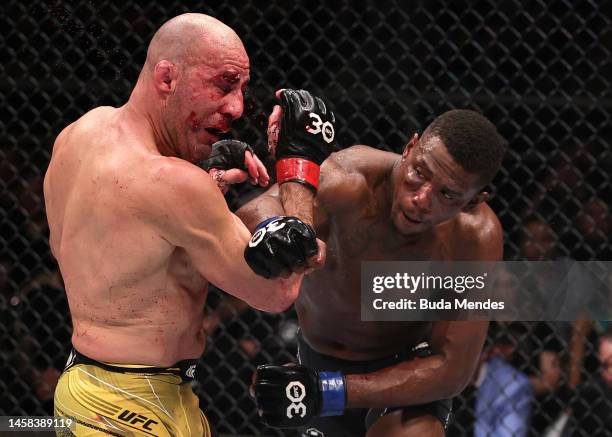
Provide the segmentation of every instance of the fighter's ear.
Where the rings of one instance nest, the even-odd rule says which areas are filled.
[[[161,60],[155,65],[153,75],[153,80],[156,88],[160,93],[165,95],[173,93],[176,87],[177,77],[178,73],[176,65],[170,61],[166,60]]]
[[[405,146],[402,155],[402,160],[406,159],[411,149],[413,149],[416,145],[418,143],[419,137],[418,133],[414,133],[410,140]]]
[[[479,204],[483,202],[486,202],[489,198],[489,193],[484,191],[482,191],[476,195],[468,202],[466,206],[463,207],[462,211],[467,212],[472,210]]]

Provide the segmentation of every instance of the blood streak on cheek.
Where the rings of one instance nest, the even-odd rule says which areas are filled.
[[[201,120],[198,120],[196,114],[192,111],[187,119],[187,122],[191,129],[195,131],[199,129],[202,123]]]
[[[244,105],[244,116],[250,120],[254,123],[255,127],[262,129],[266,129],[268,122],[268,115],[263,111],[259,107],[259,103],[255,101],[255,99],[249,96],[245,96]]]

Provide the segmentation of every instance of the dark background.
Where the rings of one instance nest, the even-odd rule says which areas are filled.
[[[0,6],[0,284],[0,415],[39,415],[52,413],[49,391],[65,359],[70,337],[68,310],[56,264],[48,249],[42,182],[54,139],[61,129],[97,105],[120,106],[126,101],[145,58],[147,45],[154,31],[168,18],[187,11],[211,14],[233,27],[243,40],[251,59],[251,81],[247,114],[235,127],[233,136],[248,140],[263,154],[266,115],[273,103],[273,91],[281,87],[305,88],[328,98],[338,117],[337,137],[342,145],[364,144],[399,152],[413,132],[421,132],[435,116],[451,108],[476,108],[493,121],[511,145],[502,169],[492,185],[492,205],[505,228],[506,260],[528,257],[525,243],[543,241],[542,257],[570,257],[581,260],[610,260],[611,138],[611,1],[298,1],[122,1],[4,1]],[[287,362],[294,354],[292,314],[264,315],[249,310],[229,318],[212,337],[196,389],[206,412],[222,433],[257,433],[261,429],[246,391],[253,365],[266,361]],[[538,353],[555,339],[563,361],[571,327],[550,324],[523,324],[526,336],[519,354],[528,373]],[[596,369],[592,341],[606,326],[596,322],[588,343],[584,372],[587,379]],[[255,193],[243,188],[229,193],[228,200],[234,208]],[[452,432],[469,433],[469,417]],[[223,298],[215,291],[208,305],[214,309]],[[253,354],[241,345],[244,338],[257,347]],[[530,224],[546,229],[544,237],[535,233]],[[469,413],[469,402],[455,404]]]

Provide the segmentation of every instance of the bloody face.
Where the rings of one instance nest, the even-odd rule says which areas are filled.
[[[184,67],[180,73],[175,92],[168,100],[166,116],[176,138],[179,157],[194,162],[204,160],[210,153],[212,144],[220,139],[220,136],[229,131],[233,121],[241,117],[244,108],[243,95],[249,79],[249,60],[244,50],[218,49],[212,50],[211,54]]]

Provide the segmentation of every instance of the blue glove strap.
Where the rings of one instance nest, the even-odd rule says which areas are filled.
[[[269,223],[272,221],[282,217],[284,216],[275,216],[267,219],[258,224],[255,230],[259,230],[259,229],[264,227]]]
[[[323,417],[328,416],[334,416],[343,415],[344,413],[346,402],[346,392],[343,372],[320,371],[319,374],[319,382],[322,402],[321,411],[318,415]]]

